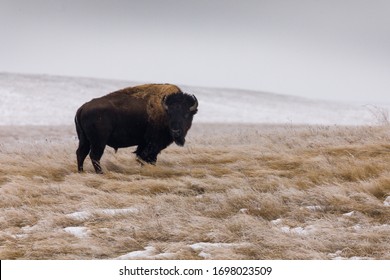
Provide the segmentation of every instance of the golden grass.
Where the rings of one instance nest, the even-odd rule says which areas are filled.
[[[188,136],[186,147],[180,148],[173,145],[162,152],[156,166],[140,166],[132,153],[133,148],[119,150],[117,154],[108,148],[102,160],[105,175],[95,175],[88,157],[85,164],[85,174],[76,173],[75,153],[77,141],[73,127],[1,127],[0,136],[0,259],[101,259],[116,258],[135,251],[145,252],[147,247],[154,253],[144,258],[159,259],[314,259],[355,258],[390,259],[390,208],[385,201],[390,195],[390,129],[386,126],[362,127],[268,125],[217,125],[195,124]]]

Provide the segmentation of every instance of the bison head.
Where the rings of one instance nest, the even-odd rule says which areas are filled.
[[[185,142],[185,137],[192,124],[193,117],[197,112],[198,102],[195,96],[193,95],[179,93],[177,94],[169,95],[164,97],[163,102],[163,106],[167,114],[168,118],[168,124],[171,136],[176,144],[180,146],[183,146]]]

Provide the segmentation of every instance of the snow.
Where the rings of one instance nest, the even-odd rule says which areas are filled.
[[[195,94],[199,102],[199,111],[194,121],[202,123],[217,122],[250,123],[282,123],[297,124],[350,125],[373,124],[382,121],[381,117],[386,116],[390,110],[390,104],[364,104],[348,103],[314,100],[284,95],[235,89],[224,89],[181,86],[184,92]],[[0,73],[0,125],[73,125],[75,112],[82,104],[94,98],[128,86],[133,86],[140,83],[133,82],[85,78],[79,78],[38,75],[29,75]]]
[[[85,220],[89,218],[92,214],[90,212],[86,211],[78,211],[80,212],[76,212],[68,214],[66,216],[73,219],[78,220]]]
[[[99,213],[109,215],[114,215],[123,214],[132,213],[136,214],[139,213],[139,209],[138,208],[130,207],[132,208],[116,209],[102,209],[98,211]]]
[[[387,196],[384,202],[383,201],[384,206],[390,206],[390,196]]]
[[[87,237],[90,231],[88,228],[84,227],[68,227],[64,228],[64,231],[75,236],[79,238],[82,238]]]
[[[353,211],[343,214],[343,216],[347,216],[350,217],[354,215],[355,213],[355,211]]]
[[[152,246],[147,246],[141,251],[137,251],[131,252],[127,254],[121,256],[115,259],[121,260],[132,259],[138,259],[150,257],[156,254],[157,250]]]
[[[287,226],[282,224],[282,219],[279,218],[270,222],[281,232],[286,234],[290,234],[304,236],[311,234],[317,231],[317,229],[315,226],[311,225],[305,226],[307,227],[303,227],[297,226],[299,227],[293,227]]]
[[[305,208],[311,211],[321,211],[325,209],[326,208],[322,206],[318,206],[314,205],[315,206],[306,206]]]
[[[243,208],[239,210],[239,213],[244,214],[248,214],[249,212],[250,211],[246,208]]]
[[[359,231],[363,229],[362,225],[358,224],[355,225],[351,227],[356,231]]]
[[[281,231],[284,233],[300,235],[306,235],[310,234],[313,230],[313,228],[305,228],[299,227],[291,228],[287,226],[284,226],[280,228],[280,232]]]
[[[384,231],[388,231],[390,228],[390,224],[386,224],[372,225],[366,225],[356,224],[352,226],[352,230],[353,229],[356,231],[367,230],[367,229],[373,232]]]
[[[344,253],[340,250],[339,250],[334,253],[329,253],[328,256],[333,260],[370,260],[371,258],[360,257],[354,256],[350,258],[346,258],[341,256],[342,253]]]
[[[215,243],[199,242],[201,243],[196,243],[189,246],[192,249],[196,251],[212,248],[224,248],[229,247],[236,246],[236,244],[228,243]]]
[[[275,225],[281,224],[282,223],[282,219],[280,218],[273,220],[270,222]]]
[[[198,255],[199,256],[205,259],[209,259],[212,258],[212,252],[217,249],[218,249],[239,248],[252,246],[248,243],[217,243],[199,242],[201,243],[196,243],[188,246],[194,251],[199,252]]]
[[[69,125],[73,124],[74,115],[78,107],[83,103],[95,97],[100,96],[119,88],[124,87],[130,83],[115,81],[100,80],[85,78],[75,78],[40,75],[25,75],[0,73],[0,96],[2,101],[0,104],[0,125]]]
[[[132,213],[136,214],[139,213],[139,209],[135,207],[129,207],[131,208],[113,209],[96,209],[89,211],[79,211],[65,215],[68,217],[77,220],[85,220],[91,217],[92,215],[97,214],[111,215],[112,216],[122,214]]]
[[[148,246],[143,249],[145,250],[138,251],[134,251],[118,257],[115,259],[120,260],[143,259],[163,259],[174,258],[176,254],[172,253],[158,253],[158,251],[155,247],[151,246]]]

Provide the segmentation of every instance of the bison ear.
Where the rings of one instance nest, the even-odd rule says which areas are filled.
[[[194,106],[193,104],[190,108],[190,111],[194,113],[194,115],[197,111],[198,103],[196,96],[195,98],[195,95],[192,95],[192,97],[194,101]]]
[[[167,96],[164,96],[162,100],[162,105],[165,110],[168,111],[168,105],[166,103]]]

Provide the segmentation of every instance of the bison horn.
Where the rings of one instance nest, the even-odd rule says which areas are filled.
[[[193,94],[192,97],[194,100],[194,105],[190,107],[190,111],[193,112],[191,111],[196,111],[198,106],[198,100],[197,99]]]
[[[164,96],[162,102],[163,107],[167,112],[168,110],[168,105],[166,103],[167,96]]]

